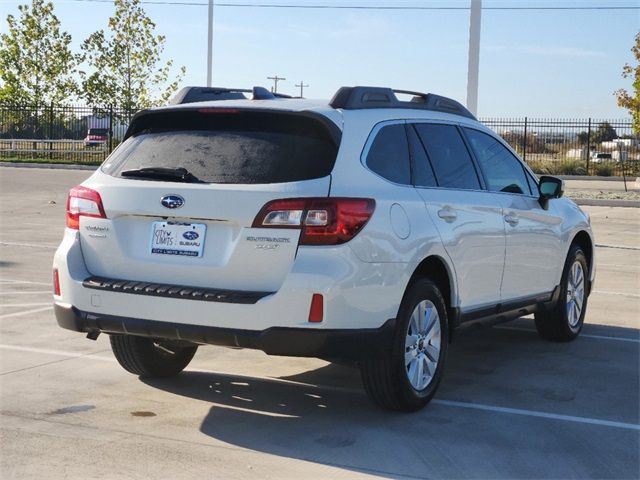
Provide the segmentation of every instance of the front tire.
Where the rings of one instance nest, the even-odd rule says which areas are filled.
[[[399,309],[396,328],[391,351],[383,358],[366,360],[361,365],[361,373],[364,386],[369,397],[373,402],[386,409],[398,411],[415,411],[425,406],[434,396],[442,377],[448,344],[448,325],[446,304],[438,288],[431,280],[423,278],[416,281],[410,286],[404,297]]]
[[[164,340],[128,335],[115,335],[109,335],[112,350],[118,362],[125,370],[136,375],[148,378],[170,377],[179,374],[190,362],[197,350],[197,345],[184,346],[174,341]]]
[[[587,283],[589,276],[588,264],[583,250],[577,245],[571,245],[565,264],[562,277],[560,294],[557,303],[551,310],[535,313],[535,324],[538,332],[542,338],[553,341],[566,342],[574,340],[582,329],[587,306],[588,294]]]

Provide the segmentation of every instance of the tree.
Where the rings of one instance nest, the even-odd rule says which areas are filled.
[[[83,97],[91,104],[103,106],[114,104],[130,111],[148,107],[166,102],[177,89],[179,83],[185,72],[185,67],[180,68],[180,73],[170,82],[169,77],[173,61],[161,62],[161,56],[164,49],[165,36],[155,34],[155,24],[146,14],[140,4],[140,0],[115,0],[115,12],[108,22],[108,32],[100,30],[90,35],[81,46],[84,61],[92,68],[92,73],[81,71]]]
[[[7,16],[8,32],[0,35],[0,101],[5,102],[41,105],[46,104],[58,104],[73,97],[77,92],[77,84],[74,79],[78,58],[70,51],[71,36],[60,28],[60,22],[53,12],[53,3],[42,0],[33,0],[31,5],[19,5],[20,19],[15,18],[12,14]]]
[[[614,140],[619,137],[618,136],[616,131],[608,122],[604,122],[599,124],[596,130],[592,135],[592,142],[597,143]]]
[[[628,109],[632,117],[633,125],[633,129],[636,134],[640,134],[640,31],[635,35],[635,43],[631,50],[634,55],[636,62],[635,68],[628,63],[624,65],[622,73],[622,78],[633,78],[632,89],[632,93],[624,89],[620,89],[613,93],[617,96],[617,102],[619,106]]]

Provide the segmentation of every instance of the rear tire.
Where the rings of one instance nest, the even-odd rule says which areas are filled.
[[[414,282],[407,291],[400,306],[396,322],[396,329],[391,350],[385,357],[366,360],[360,366],[364,387],[370,399],[383,408],[391,410],[411,412],[423,408],[434,396],[442,377],[448,344],[448,325],[446,304],[437,286],[430,279],[422,278]]]
[[[117,360],[122,367],[129,372],[139,376],[150,378],[168,377],[177,375],[189,364],[196,352],[198,346],[183,346],[173,341],[128,335],[110,335],[111,348]]]
[[[553,341],[566,342],[574,340],[578,335],[582,328],[587,307],[588,293],[587,283],[589,276],[589,270],[585,254],[578,245],[571,245],[565,264],[561,281],[560,294],[555,306],[549,310],[535,313],[535,324],[538,332],[542,338]]]

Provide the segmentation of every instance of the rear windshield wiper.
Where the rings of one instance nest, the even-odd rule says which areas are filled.
[[[127,170],[120,173],[121,177],[143,178],[157,180],[161,180],[174,181],[188,183],[207,183],[198,178],[186,169],[182,168],[147,167],[137,169]]]

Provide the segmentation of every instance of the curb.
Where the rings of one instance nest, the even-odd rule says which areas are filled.
[[[598,206],[615,207],[619,207],[640,208],[640,201],[636,200],[618,200],[596,199],[571,199],[577,204],[583,206]]]
[[[619,176],[600,176],[578,175],[557,175],[555,176],[564,180],[573,180],[596,181],[616,181],[623,182],[625,177]],[[628,183],[632,183],[638,181],[637,177],[629,176],[625,178]]]
[[[100,167],[97,165],[90,165],[68,164],[58,164],[17,162],[0,162],[0,167],[19,168],[33,168],[52,169],[75,170],[95,170]]]

